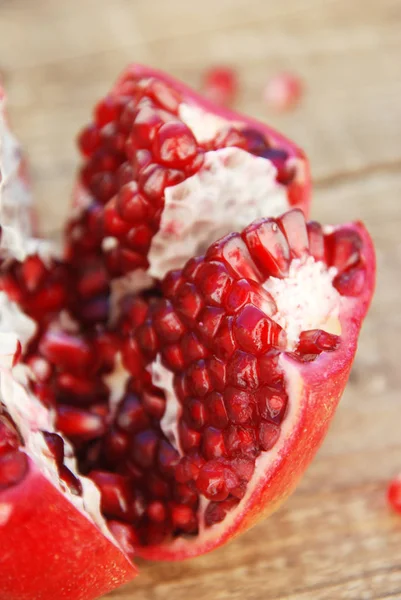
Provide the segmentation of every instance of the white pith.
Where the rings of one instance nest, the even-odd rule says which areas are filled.
[[[276,169],[271,161],[251,154],[239,148],[224,148],[219,150],[206,152],[204,165],[197,173],[176,186],[171,186],[165,190],[165,203],[159,230],[153,238],[148,256],[149,264],[149,272],[153,277],[161,279],[167,271],[181,267],[190,257],[199,255],[214,241],[232,231],[240,231],[252,221],[266,215],[277,216],[289,209],[286,188],[276,182]]]

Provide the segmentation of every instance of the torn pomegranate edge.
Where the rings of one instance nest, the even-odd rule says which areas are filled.
[[[339,227],[324,226],[324,234],[345,228],[356,230],[363,239],[362,254],[365,262],[366,279],[363,293],[358,297],[340,296],[341,305],[338,316],[342,330],[340,347],[333,352],[320,354],[312,363],[301,363],[285,354],[281,354],[280,363],[284,373],[289,399],[290,411],[294,409],[294,414],[288,413],[282,423],[280,437],[274,449],[260,455],[257,460],[255,472],[247,487],[247,492],[238,505],[228,513],[222,522],[211,526],[207,532],[203,531],[201,539],[187,537],[177,538],[158,546],[140,547],[137,552],[141,557],[153,560],[180,560],[208,552],[221,545],[251,526],[262,517],[260,513],[252,519],[255,507],[262,504],[266,506],[263,516],[267,516],[274,512],[295,488],[305,469],[312,459],[323,440],[333,414],[344,390],[356,351],[359,330],[372,298],[375,284],[375,256],[372,241],[364,226],[360,222],[345,224]],[[289,457],[300,450],[305,452],[298,468],[297,477],[293,479],[290,488],[286,483],[286,478],[290,479]],[[263,454],[267,454],[269,466],[258,467],[258,461],[263,464]],[[323,407],[319,388],[325,384],[325,401]],[[314,422],[318,416],[322,417],[320,427],[316,428]],[[286,425],[291,424],[290,435],[285,435]],[[331,374],[329,387],[326,378],[327,371]],[[293,397],[299,398],[297,403],[292,402]]]

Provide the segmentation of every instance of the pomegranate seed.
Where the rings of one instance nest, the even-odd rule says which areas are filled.
[[[73,371],[75,373],[85,372],[93,364],[94,358],[92,348],[81,338],[61,332],[48,332],[43,337],[40,344],[40,350],[45,357],[51,362],[55,364],[60,368]]]
[[[244,350],[255,354],[259,354],[270,346],[281,347],[285,347],[286,337],[285,331],[273,320],[266,316],[264,312],[249,303],[239,313],[234,322],[234,334],[236,339]]]
[[[63,465],[64,459],[64,442],[60,435],[55,433],[47,432],[43,432],[43,436],[46,443],[59,469]]]
[[[237,427],[233,425],[230,425],[225,432],[225,440],[227,451],[231,457],[241,457],[245,456],[254,458],[259,454],[260,450],[255,438],[255,428],[246,428],[243,426]]]
[[[190,319],[195,320],[203,306],[203,301],[194,284],[187,282],[180,286],[176,300],[177,309],[181,314]]]
[[[131,455],[135,462],[142,468],[150,468],[155,463],[159,442],[158,435],[154,431],[149,429],[135,435],[132,441],[131,448]]]
[[[174,503],[171,508],[171,518],[174,526],[188,532],[194,532],[197,528],[197,519],[195,514],[192,508],[188,506],[183,504],[179,505]]]
[[[206,526],[211,526],[218,523],[222,522],[226,516],[231,510],[237,506],[239,499],[233,498],[222,502],[210,502],[207,507],[205,511],[205,522]]]
[[[84,156],[89,157],[99,148],[100,142],[100,134],[99,130],[97,126],[92,124],[82,130],[78,138],[78,145],[81,152]]]
[[[166,517],[166,510],[164,505],[158,501],[150,503],[147,509],[147,514],[151,520],[157,523],[161,523],[165,521]]]
[[[28,292],[32,292],[38,289],[44,282],[47,274],[47,270],[40,257],[36,255],[32,255],[27,257],[20,267],[20,276],[23,283]]]
[[[192,391],[193,395],[201,397],[205,396],[211,389],[211,383],[208,371],[204,360],[199,360],[191,365],[187,371],[187,384],[188,388]]]
[[[318,223],[311,220],[307,225],[309,248],[310,254],[314,257],[316,261],[321,261],[326,262],[325,247],[324,237],[323,232],[322,226]]]
[[[363,266],[357,265],[346,270],[334,278],[333,285],[341,295],[348,296],[357,296],[361,294],[365,287],[365,278],[366,274]]]
[[[172,446],[172,445],[164,440],[160,442],[158,453],[158,462],[161,473],[165,474],[169,476],[173,476],[176,467],[180,459],[178,452]]]
[[[387,493],[387,497],[389,504],[394,511],[401,513],[401,479],[398,477],[391,481],[390,485],[389,485]]]
[[[136,554],[136,548],[139,544],[139,540],[137,535],[134,529],[131,525],[126,524],[116,520],[108,521],[108,526],[112,534],[123,549],[128,558],[132,560]]]
[[[259,439],[262,449],[266,451],[271,449],[276,443],[278,439],[280,434],[280,430],[278,426],[272,423],[268,422],[262,422],[259,429]]]
[[[224,429],[228,424],[228,417],[226,407],[221,394],[217,392],[213,392],[207,396],[206,401],[208,409],[208,420],[211,426],[220,429]]]
[[[104,444],[105,454],[110,464],[119,464],[124,460],[128,452],[129,448],[130,439],[127,433],[124,432],[115,427],[111,427],[107,432],[104,438]]]
[[[342,229],[335,231],[331,234],[325,237],[325,243],[327,255],[327,264],[335,267],[341,272],[357,264],[360,260],[360,253],[362,245],[362,241],[358,233],[351,230]]]
[[[203,443],[202,448],[205,458],[209,460],[214,458],[218,458],[222,456],[226,455],[226,450],[224,440],[223,432],[220,430],[213,427],[207,427],[203,433]]]
[[[291,254],[295,257],[301,257],[309,252],[309,239],[304,216],[301,210],[297,209],[293,209],[292,211],[286,213],[278,221],[284,232],[291,250]]]
[[[286,237],[274,219],[263,219],[254,223],[244,230],[243,237],[255,262],[262,271],[266,277],[272,276],[281,278],[287,275],[290,262],[290,249]]]
[[[116,417],[116,422],[120,429],[128,433],[134,433],[147,428],[150,424],[149,419],[138,397],[132,394],[127,394],[118,409]]]
[[[129,519],[131,515],[131,504],[133,499],[128,487],[126,479],[120,475],[104,471],[90,471],[89,476],[99,489],[101,493],[101,509],[107,518]]]
[[[201,439],[201,435],[199,432],[192,429],[183,421],[181,420],[179,424],[179,433],[182,449],[186,452],[198,447],[199,447]]]
[[[189,422],[190,426],[197,430],[201,430],[205,424],[207,417],[206,413],[206,409],[204,405],[201,401],[193,399],[188,402],[185,407],[186,418]]]
[[[303,92],[301,80],[296,76],[290,73],[283,72],[276,75],[269,80],[264,91],[264,97],[269,106],[279,111],[284,111],[293,108],[299,101]]]
[[[319,354],[324,351],[333,351],[339,348],[340,341],[340,337],[318,329],[301,332],[296,351],[305,354]]]
[[[0,456],[0,491],[14,486],[21,482],[27,473],[28,469],[28,460],[26,454],[17,450],[16,450]]]
[[[234,472],[231,468],[216,460],[213,460],[206,463],[201,469],[196,482],[196,486],[199,492],[207,498],[211,500],[220,501],[226,500],[231,490],[235,488],[239,482]]]
[[[157,131],[154,138],[152,148],[154,154],[157,162],[160,162],[169,167],[178,169],[182,168],[194,158],[197,152],[197,143],[195,138],[190,129],[184,123],[178,122],[170,122],[161,126]]]
[[[230,289],[232,279],[228,274],[226,267],[221,263],[213,261],[214,262],[204,262],[200,267],[197,272],[195,280],[201,291],[204,297],[206,302],[219,307],[223,302]]]
[[[149,206],[147,201],[143,195],[138,192],[138,185],[134,182],[129,182],[122,186],[118,194],[116,202],[116,209],[123,220],[131,224],[139,222],[145,219],[149,212]]]
[[[279,424],[282,422],[286,409],[288,401],[288,397],[285,391],[266,386],[259,389],[256,395],[260,414],[263,419],[269,420]]]
[[[101,437],[105,433],[106,429],[104,418],[101,416],[84,410],[67,406],[58,406],[57,410],[56,427],[64,434],[73,438],[79,438],[83,440],[90,440]]]
[[[15,428],[8,418],[0,415],[0,456],[1,456],[10,452],[17,449],[20,445],[20,441],[19,436]]]
[[[229,106],[234,101],[238,88],[238,82],[236,73],[231,67],[220,66],[222,67],[214,67],[207,71],[204,78],[203,88],[203,92],[206,97],[213,102],[221,106]]]
[[[241,425],[249,423],[253,417],[253,407],[252,396],[247,391],[243,391],[233,388],[227,388],[224,394],[224,403],[226,407],[228,416],[231,421],[236,424]]]

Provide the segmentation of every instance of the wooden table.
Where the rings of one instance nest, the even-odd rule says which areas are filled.
[[[314,181],[314,217],[330,223],[357,218],[365,220],[378,246],[378,289],[360,341],[360,349],[347,391],[323,447],[292,499],[277,514],[233,543],[211,555],[179,564],[141,564],[141,575],[134,584],[107,597],[123,600],[200,599],[263,600],[372,600],[401,598],[401,517],[392,515],[385,504],[387,479],[401,469],[401,362],[401,274],[401,0],[203,0],[197,3],[190,0],[58,0],[0,0],[0,70],[8,90],[13,124],[29,153],[36,194],[49,231],[56,229],[67,206],[77,156],[72,141],[79,127],[86,122],[93,102],[105,92],[122,67],[132,60],[160,67],[198,87],[204,66],[226,61],[238,67],[242,85],[238,108],[274,124],[305,147],[311,159]],[[299,109],[281,117],[267,110],[261,96],[264,80],[283,67],[301,75],[307,88]]]

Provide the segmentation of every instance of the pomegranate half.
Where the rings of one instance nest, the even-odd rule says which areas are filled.
[[[163,560],[178,560],[213,550],[276,509],[292,491],[322,441],[347,380],[362,323],[374,289],[375,255],[369,236],[361,223],[328,228],[305,220],[310,196],[306,160],[293,144],[255,121],[215,108],[172,79],[153,70],[135,66],[127,70],[107,98],[96,107],[94,122],[80,136],[79,145],[86,158],[79,176],[74,211],[66,227],[65,254],[60,256],[41,240],[26,239],[3,249],[0,283],[0,542],[0,600],[96,598],[135,576],[134,556]],[[17,207],[22,194],[16,190],[12,198]]]

